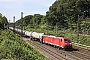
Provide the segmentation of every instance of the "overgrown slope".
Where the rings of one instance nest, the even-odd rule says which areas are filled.
[[[14,34],[14,33],[9,30],[3,30],[5,31],[1,30],[0,31],[0,60],[3,59],[7,59],[20,60],[49,60],[47,58],[34,48],[25,42],[26,41],[20,40],[20,38],[19,37]]]

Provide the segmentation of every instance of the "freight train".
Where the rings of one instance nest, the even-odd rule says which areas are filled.
[[[56,46],[60,48],[67,49],[72,49],[72,43],[70,39],[71,38],[59,37],[54,36],[50,35],[47,35],[43,33],[32,32],[31,30],[31,32],[22,30],[20,29],[15,29],[17,28],[13,29],[12,27],[9,27],[9,29],[15,32],[17,32],[30,37],[32,39],[37,39],[41,42],[40,43],[44,44],[42,43],[47,43],[51,45]]]

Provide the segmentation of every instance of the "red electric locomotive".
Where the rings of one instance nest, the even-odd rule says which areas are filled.
[[[43,43],[47,43],[53,45],[66,49],[68,48],[72,48],[72,44],[70,38],[59,37],[48,35],[44,35],[43,38]]]

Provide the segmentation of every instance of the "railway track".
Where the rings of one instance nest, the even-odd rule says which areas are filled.
[[[34,42],[36,41],[33,42],[32,40],[31,45],[37,46],[35,47],[40,47],[38,48],[43,50],[54,57],[55,57],[54,60],[81,60],[81,59],[73,55],[66,53],[66,51],[56,49],[50,46],[49,47],[46,45],[45,44],[43,45],[38,42]],[[31,42],[29,41],[28,41],[29,43]],[[51,58],[51,60],[52,60],[52,59]]]
[[[69,53],[73,54],[78,57],[84,60],[90,60],[90,51],[86,49],[74,46],[74,48],[78,49],[78,51],[73,51]]]
[[[74,48],[79,50],[81,53],[90,55],[90,50],[83,48],[77,46],[73,46]]]
[[[74,60],[76,59],[76,60],[90,60],[90,51],[87,50],[85,52],[84,49],[82,49],[83,50],[83,52],[81,50],[78,51],[79,48],[78,49],[75,49],[71,51],[63,51],[63,50],[59,50],[57,49],[57,50],[60,54],[62,52],[67,55],[68,57],[72,58],[73,57],[73,58],[76,58]],[[86,52],[87,52],[87,53]],[[86,53],[86,54],[85,54]]]
[[[28,41],[31,45],[35,46],[42,50],[46,52],[50,55],[53,55],[51,56],[55,58],[52,60],[68,60],[65,56],[61,56],[61,55],[51,50],[50,49],[43,46],[37,42],[32,42]]]
[[[85,59],[81,59],[80,57],[75,56],[75,54],[70,54],[74,52],[72,51],[65,51],[61,49],[57,49],[53,47],[49,47],[51,48],[55,50],[56,50],[56,52],[60,53],[58,54],[66,55],[66,58],[69,60],[83,60]],[[46,47],[47,47],[47,46],[46,45]],[[76,52],[76,54],[77,54],[77,53]]]
[[[90,56],[82,53],[80,52],[69,52],[69,54],[75,55],[77,57],[83,60],[90,60]]]
[[[65,51],[60,49],[59,51],[57,48],[57,52],[62,53],[62,52],[68,56],[68,57],[73,58],[75,59],[73,60],[90,60],[90,51],[89,51],[85,49],[85,52],[84,49],[80,50],[78,50],[79,48],[76,49],[71,50],[73,51]],[[51,48],[53,48],[52,46]],[[54,47],[54,49],[55,49],[55,48]],[[80,49],[81,49],[81,48],[80,47]],[[86,54],[86,52],[87,52],[87,53]]]

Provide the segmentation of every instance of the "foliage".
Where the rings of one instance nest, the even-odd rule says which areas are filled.
[[[71,24],[75,24],[75,27],[78,20],[78,14],[81,18],[82,15],[83,18],[88,17],[90,17],[90,0],[86,1],[88,0],[66,0],[68,1],[64,0],[58,0],[56,1],[51,5],[53,6],[50,6],[49,11],[46,12],[46,20],[48,24],[53,26],[57,24],[58,24],[60,28],[65,28],[63,27],[67,28],[65,27],[70,28],[71,27],[72,30],[74,28],[70,26],[73,25]]]
[[[9,30],[3,30],[5,31],[1,30],[0,31],[0,60],[2,59],[6,59],[19,60],[48,60],[48,59],[34,48],[27,43],[23,40],[20,40],[20,38],[14,34],[14,33]]]
[[[4,16],[2,16],[1,12],[0,15],[0,29],[3,29],[7,26],[8,22],[6,17]]]
[[[35,25],[36,23],[36,25],[40,24],[41,20],[41,19],[43,16],[39,14],[34,14],[34,15],[30,23]]]
[[[28,15],[28,16],[23,17],[25,18],[20,19],[14,23],[16,24],[14,25],[19,26],[16,28],[23,28],[23,26],[28,26],[26,25],[30,24],[30,22],[33,16],[32,15]]]
[[[29,15],[24,17],[24,18],[17,21],[16,20],[16,24],[15,22],[16,26],[22,27],[26,26],[30,25],[29,26],[34,28],[38,28],[38,25],[40,25],[44,23],[45,21],[44,22],[45,16],[39,14],[35,14],[33,15]],[[37,27],[34,27],[35,26]]]

